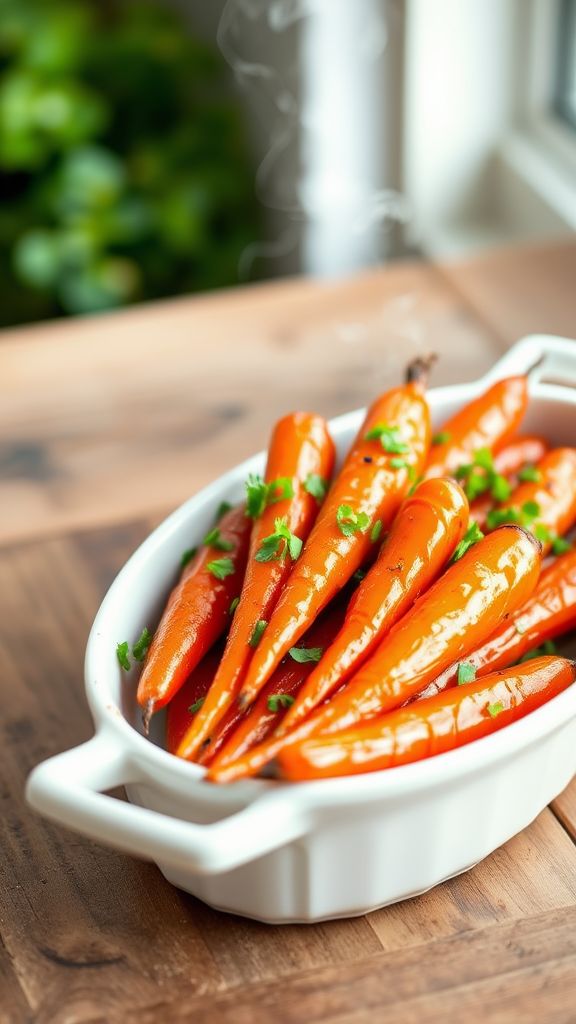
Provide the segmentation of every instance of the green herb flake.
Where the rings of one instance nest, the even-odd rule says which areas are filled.
[[[292,647],[289,651],[290,656],[298,663],[319,662],[323,653],[323,647],[312,647],[308,648],[302,647]]]
[[[518,479],[522,482],[533,482],[537,483],[541,481],[542,477],[541,471],[536,466],[529,464],[523,466],[518,473]]]
[[[286,517],[275,519],[275,528],[274,533],[264,538],[258,551],[254,558],[260,562],[266,562],[278,560],[284,560],[288,553],[293,562],[299,557],[303,544],[302,540],[290,531]]]
[[[195,714],[203,705],[205,701],[205,697],[201,697],[196,700],[193,704],[189,706],[188,710],[191,714]]]
[[[457,677],[457,684],[462,685],[474,681],[476,678],[476,668],[471,662],[462,662],[458,664]]]
[[[367,574],[367,571],[360,568],[355,571],[352,577],[353,580],[360,582],[364,580]]]
[[[267,507],[276,503],[282,500],[290,499],[294,496],[293,483],[291,477],[280,477],[270,482],[267,486]]]
[[[512,506],[508,508],[498,509],[491,509],[488,513],[486,519],[487,525],[490,530],[497,528],[502,525],[509,523],[518,523],[520,519],[519,513]]]
[[[229,608],[229,615],[233,615],[240,602],[240,598],[241,597],[237,596],[232,601]]]
[[[211,547],[221,551],[229,551],[233,550],[234,546],[233,542],[226,540],[222,538],[220,528],[215,527],[207,533],[202,542],[204,546]]]
[[[409,445],[401,440],[400,432],[398,427],[391,426],[384,424],[377,424],[364,435],[364,440],[379,440],[383,449],[388,453],[395,454],[401,454],[409,451]]]
[[[213,560],[207,563],[206,567],[213,576],[219,580],[222,580],[231,575],[236,571],[232,559],[228,558],[220,558],[222,559]]]
[[[116,653],[117,659],[122,669],[129,672],[131,665],[128,655],[129,649],[129,645],[127,641],[117,644],[116,649]]]
[[[487,710],[491,718],[495,718],[504,711],[504,705],[500,702],[489,704],[488,703]]]
[[[267,620],[258,620],[255,626],[252,634],[248,642],[250,647],[255,648],[257,647],[265,630],[267,626]]]
[[[144,627],[139,638],[132,648],[132,654],[135,659],[140,662],[144,660],[152,640],[152,636],[147,627]]]
[[[222,501],[219,505],[216,512],[215,518],[215,522],[218,523],[227,512],[231,511],[233,506],[227,501]]]
[[[180,562],[180,566],[182,569],[188,565],[191,560],[195,557],[198,552],[198,547],[192,547],[183,552]]]
[[[306,491],[319,502],[323,501],[326,495],[328,488],[328,481],[318,474],[310,473],[306,478],[303,486]]]
[[[267,702],[268,710],[276,714],[281,708],[286,709],[290,707],[294,702],[294,697],[288,694],[279,693],[281,694],[274,694],[268,697]]]
[[[476,522],[472,522],[469,526],[464,536],[455,549],[451,559],[451,564],[457,562],[470,548],[484,537],[483,533]]]
[[[524,503],[521,507],[522,521],[522,525],[527,525],[535,519],[541,514],[541,509],[539,504],[533,501],[529,501]]]
[[[542,544],[546,544],[552,541],[552,536],[551,532],[545,524],[541,523],[537,523],[532,525],[532,531],[537,540],[539,540]]]
[[[490,492],[493,499],[498,502],[505,502],[510,498],[512,491],[511,485],[505,477],[499,474],[494,474],[490,487]]]
[[[567,552],[572,549],[571,543],[564,538],[558,536],[553,538],[552,543],[552,553],[557,556]]]
[[[342,504],[337,508],[336,518],[338,527],[343,535],[347,537],[359,532],[365,533],[370,524],[370,518],[366,512],[355,512],[349,504]]]
[[[377,542],[381,536],[382,530],[382,521],[377,519],[373,526],[370,534],[370,538],[373,543]]]
[[[451,441],[451,433],[447,431],[440,431],[432,437],[432,445],[435,446],[443,445]]]
[[[246,514],[252,518],[258,518],[267,507],[285,499],[293,497],[293,488],[292,479],[287,477],[281,477],[267,483],[258,474],[250,474],[246,482]]]
[[[539,647],[534,648],[526,653],[518,660],[518,665],[543,656],[555,655],[557,651],[556,645],[551,640],[547,640]]]
[[[267,499],[267,486],[261,476],[254,474],[250,474],[245,484],[246,490],[246,514],[252,518],[256,518],[260,516],[266,507]]]

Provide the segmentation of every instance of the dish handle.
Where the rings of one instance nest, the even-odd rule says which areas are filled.
[[[576,340],[550,335],[529,335],[516,342],[495,364],[485,378],[487,383],[509,376],[530,372],[530,379],[536,381],[546,378],[551,378],[564,385],[576,386]]]
[[[26,798],[31,806],[48,818],[98,841],[107,843],[128,853],[158,862],[176,869],[192,869],[201,874],[215,874],[230,870],[267,853],[305,834],[308,830],[307,816],[281,788],[266,792],[239,811],[212,824],[196,824],[116,799],[103,792],[114,787],[143,781],[142,774],[104,729],[86,743],[49,759],[33,769],[27,783]]]

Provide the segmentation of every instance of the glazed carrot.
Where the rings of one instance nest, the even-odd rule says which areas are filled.
[[[420,473],[428,450],[430,435],[429,411],[424,392],[426,372],[419,363],[416,372],[409,370],[409,382],[382,395],[372,405],[318,516],[315,524],[251,661],[240,695],[241,703],[251,703],[265,684],[284,655],[301,638],[320,612],[341,589],[365,560],[380,531],[387,530],[410,486],[412,478]]]
[[[169,703],[166,710],[166,748],[171,754],[176,754],[180,743],[205,697],[216,673],[223,651],[223,642],[219,641],[204,657]]]
[[[506,503],[487,515],[487,527],[492,528],[506,521],[520,522],[533,532],[542,543],[544,555],[552,548],[556,551],[564,547],[561,539],[576,521],[576,449],[567,447],[550,450],[536,466],[537,479],[520,484],[513,492]]]
[[[512,441],[494,455],[494,467],[497,473],[507,477],[515,477],[523,468],[533,466],[540,461],[550,448],[548,441],[543,437],[536,435],[517,435]]]
[[[492,633],[503,617],[524,603],[536,585],[541,561],[540,545],[530,533],[514,524],[502,527],[480,541],[455,562],[394,627],[374,654],[341,690],[287,735],[273,738],[219,771],[214,766],[209,776],[214,781],[230,781],[256,772],[282,749],[311,735],[320,735],[344,730],[399,706],[437,677],[444,668],[463,657]]]
[[[339,599],[319,617],[291,655],[282,661],[248,712],[243,712],[236,702],[229,709],[221,724],[213,744],[199,757],[199,763],[209,765],[215,760],[214,755],[219,752],[218,763],[225,764],[241,756],[253,746],[264,741],[281,723],[291,704],[314,668],[322,650],[326,649],[335,637],[343,622],[346,605],[346,599]],[[181,742],[179,753],[186,757],[185,742]]]
[[[518,484],[518,474],[523,472],[527,475],[535,476],[535,464],[539,462],[549,449],[549,444],[544,438],[536,435],[519,435],[496,454],[493,459],[494,472],[497,476],[506,478],[509,484]],[[489,490],[471,503],[470,510],[472,519],[477,522],[480,528],[484,530],[488,513],[496,503]]]
[[[215,543],[204,544],[196,555],[184,569],[179,581],[171,593],[149,649],[138,686],[137,699],[144,712],[144,720],[146,728],[152,714],[167,704],[228,625],[230,605],[240,591],[248,553],[250,525],[242,505],[226,512],[219,521],[216,533],[212,530],[206,539],[213,537]]]
[[[416,599],[437,577],[466,531],[468,520],[468,502],[460,487],[448,478],[439,478],[423,482],[403,504],[383,545],[379,557],[358,588],[349,606],[343,627],[314,670],[284,720],[281,732],[286,732],[304,718],[357,670]]]
[[[472,401],[445,423],[435,438],[424,472],[424,477],[428,478],[450,474],[464,464],[469,463],[476,452],[481,449],[497,450],[505,445],[516,431],[526,409],[528,398],[528,385],[526,376],[516,376],[499,381],[486,392]]]
[[[576,627],[576,550],[571,550],[553,561],[551,565],[543,570],[535,590],[528,600],[503,621],[496,630],[487,640],[466,655],[466,666],[470,666],[479,677],[512,665],[530,651]],[[458,679],[459,663],[453,663],[415,698],[416,702],[424,700],[449,687],[456,685]]]
[[[251,534],[249,558],[239,603],[234,615],[223,657],[212,685],[199,713],[195,716],[186,737],[186,757],[192,759],[209,738],[235,699],[253,653],[261,622],[266,624],[317,515],[321,500],[333,467],[335,450],[325,421],[317,415],[298,412],[286,416],[277,423],[272,434],[264,482],[248,481],[248,511],[253,514],[254,523]],[[268,492],[273,501],[266,505]]]
[[[328,737],[315,737],[287,748],[279,756],[280,777],[294,781],[352,775],[385,769],[422,760],[457,748],[495,732],[522,718],[574,684],[576,677],[576,663],[563,658],[543,657],[502,672],[498,672],[439,695],[423,703],[394,711],[371,723]]]

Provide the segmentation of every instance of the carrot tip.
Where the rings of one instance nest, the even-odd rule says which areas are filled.
[[[150,722],[155,709],[153,700],[148,700],[144,711],[142,715],[142,721],[145,735],[148,737],[149,733]]]
[[[406,383],[418,383],[425,389],[428,383],[428,379],[432,368],[438,359],[437,353],[430,352],[430,353],[418,357],[408,364],[406,371]]]

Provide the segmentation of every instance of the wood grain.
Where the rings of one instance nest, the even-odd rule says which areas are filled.
[[[0,789],[3,858],[0,864],[0,1024],[163,1024],[167,1021],[219,1024],[300,1024],[306,1022],[433,1024],[451,1019],[471,1024],[573,1024],[576,984],[576,782],[524,832],[471,871],[414,900],[351,921],[274,928],[218,913],[171,887],[155,868],[52,826],[30,812],[22,799],[25,776],[37,761],[88,738],[93,731],[81,684],[83,649],[90,622],[110,579],[160,515],[227,467],[264,444],[271,422],[296,401],[330,415],[360,404],[398,375],[400,363],[424,348],[443,354],[436,381],[472,378],[489,366],[508,342],[532,329],[576,334],[572,292],[576,247],[569,245],[507,253],[440,270],[415,263],[379,271],[339,285],[295,281],[143,307],[126,313],[5,332],[0,343],[0,683],[3,700]]]
[[[434,1021],[466,1004],[472,1022],[479,1019],[480,1007],[503,994],[520,1006],[522,991],[561,1013],[566,963],[573,969],[573,940],[563,944],[565,933],[576,924],[576,846],[549,810],[527,830],[472,871],[412,901],[378,911],[365,918],[308,926],[270,927],[219,913],[169,886],[153,866],[120,855],[44,822],[27,810],[21,794],[26,774],[38,760],[86,739],[92,731],[81,679],[82,649],[91,618],[116,569],[149,529],[147,519],[116,527],[21,544],[0,552],[0,594],[9,594],[0,641],[2,684],[10,695],[3,722],[0,769],[5,859],[0,880],[1,931],[7,965],[5,974],[0,948],[0,1006],[10,1008],[9,1024],[32,1020],[45,1024],[127,1020],[216,1022],[369,1021],[378,1007],[378,1020]]]
[[[574,282],[576,278],[576,244],[572,240],[552,241],[547,245],[528,245],[508,247],[486,253],[469,260],[442,266],[442,272],[460,296],[490,331],[508,346],[524,335],[538,333],[551,333],[576,339],[576,310],[574,304]]]
[[[490,365],[501,348],[433,268],[415,264],[377,272],[340,285],[295,281],[140,307],[132,311],[5,332],[0,347],[0,543],[74,527],[112,523],[173,507],[226,469],[266,445],[272,422],[295,407],[315,409],[328,417],[364,404],[380,389],[397,381],[407,360],[417,352],[433,349],[442,357],[434,378],[437,383],[473,378]]]

